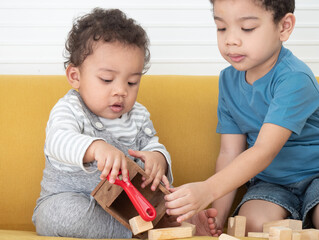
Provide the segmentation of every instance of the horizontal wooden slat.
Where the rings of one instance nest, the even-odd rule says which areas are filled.
[[[147,30],[151,43],[151,65],[150,74],[181,74],[202,75],[207,74],[218,75],[221,69],[229,65],[222,58],[218,50],[216,36],[216,28],[212,16],[212,7],[208,0],[163,0],[159,1],[135,0],[133,5],[132,0],[94,0],[90,1],[78,0],[59,0],[53,1],[31,0],[26,1],[20,0],[0,1],[0,74],[64,74],[63,61],[64,44],[74,18],[89,12],[93,7],[120,8],[129,16],[134,18]],[[319,76],[319,17],[319,0],[296,0],[296,9],[295,13],[297,20],[294,31],[289,40],[285,43],[286,47],[292,50],[295,55],[307,63],[313,70],[315,74]]]

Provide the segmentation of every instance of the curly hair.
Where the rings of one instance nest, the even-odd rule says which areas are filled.
[[[273,19],[275,23],[277,23],[288,13],[294,13],[295,7],[295,0],[251,0],[261,5],[265,10],[273,12]],[[214,4],[215,0],[210,0],[211,3]]]
[[[144,72],[147,71],[150,58],[149,43],[149,39],[144,29],[131,18],[127,18],[125,14],[118,9],[108,9],[94,8],[92,12],[76,19],[70,32],[69,32],[67,40],[65,44],[65,52],[64,56],[66,60],[63,65],[66,69],[68,65],[79,66],[83,63],[87,56],[92,55],[94,43],[95,43],[101,40],[107,42],[115,42],[117,41],[126,45],[133,45],[138,47],[144,51]]]

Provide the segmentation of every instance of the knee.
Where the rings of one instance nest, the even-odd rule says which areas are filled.
[[[244,214],[246,215],[241,215],[246,217],[246,236],[248,232],[263,232],[263,224],[268,220],[266,220],[259,216],[257,217],[256,215],[249,213]]]
[[[263,224],[271,221],[284,219],[288,216],[288,212],[284,209],[278,205],[269,202],[258,200],[251,200],[242,205],[241,209],[240,207],[239,215],[247,217],[246,218],[246,232],[262,232],[263,230]]]
[[[315,228],[318,229],[319,229],[319,204],[313,209],[312,216],[312,222]]]

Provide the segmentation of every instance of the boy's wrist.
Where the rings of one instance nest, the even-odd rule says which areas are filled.
[[[97,146],[103,142],[105,143],[106,142],[100,139],[96,139],[98,140],[95,140],[91,143],[87,149],[85,154],[83,158],[83,163],[86,163],[95,161],[95,153]]]

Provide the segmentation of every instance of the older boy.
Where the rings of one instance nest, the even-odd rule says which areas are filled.
[[[250,184],[247,193],[235,212],[247,217],[247,231],[262,231],[262,224],[269,221],[290,218],[303,220],[304,227],[312,227],[319,228],[319,153],[319,88],[312,71],[281,44],[287,41],[295,26],[294,7],[294,0],[212,0],[214,19],[217,26],[218,47],[222,56],[232,65],[220,73],[220,84],[217,132],[221,133],[221,146],[216,168],[217,173],[205,181],[196,183],[187,184],[173,190],[172,194],[166,196],[168,213],[174,215],[181,215],[177,221],[183,221],[212,202],[219,215],[211,221],[210,229],[213,234],[220,234],[228,214],[235,195],[235,189],[250,180]]]

